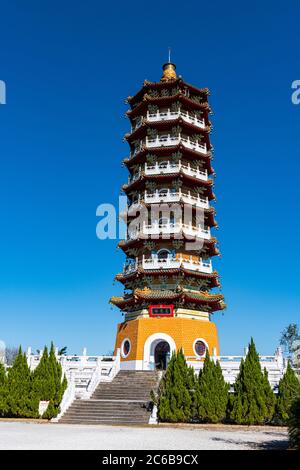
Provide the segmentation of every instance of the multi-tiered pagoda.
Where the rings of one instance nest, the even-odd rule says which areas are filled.
[[[128,239],[119,243],[126,256],[124,270],[115,277],[124,285],[124,296],[111,298],[111,302],[124,312],[124,322],[118,325],[115,350],[120,349],[123,368],[148,370],[154,368],[165,368],[171,353],[176,349],[183,348],[185,355],[196,360],[204,356],[207,348],[211,354],[219,354],[217,331],[215,324],[211,322],[211,314],[225,307],[223,296],[217,291],[220,285],[218,273],[213,270],[211,257],[219,255],[216,238],[211,234],[211,229],[217,226],[214,209],[209,203],[215,199],[213,188],[212,148],[209,137],[211,126],[209,115],[211,111],[208,101],[209,90],[196,88],[177,76],[175,64],[168,63],[163,66],[163,74],[160,82],[145,81],[140,91],[127,99],[130,108],[126,113],[131,123],[131,132],[125,135],[130,148],[130,156],[123,161],[129,172],[128,183],[122,187],[128,198],[127,224],[128,228]]]

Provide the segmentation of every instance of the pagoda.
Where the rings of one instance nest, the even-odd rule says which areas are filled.
[[[209,119],[211,109],[208,103],[209,89],[198,88],[187,83],[176,72],[176,66],[170,62],[163,66],[163,74],[159,82],[145,81],[140,91],[126,100],[130,108],[126,114],[131,124],[131,131],[124,136],[130,147],[130,155],[122,161],[129,171],[128,182],[121,187],[129,199],[126,214],[122,214],[127,223],[127,238],[118,243],[127,257],[123,270],[115,278],[124,285],[124,296],[112,297],[110,302],[121,309],[124,315],[124,321],[118,325],[115,347],[115,353],[120,348],[121,368],[139,370],[165,369],[172,352],[181,348],[190,360],[201,360],[209,349],[210,354],[219,355],[219,345],[216,325],[211,321],[211,314],[225,308],[223,296],[219,291],[220,285],[218,273],[213,270],[211,258],[219,255],[217,239],[210,233],[217,226],[214,207],[210,203],[216,199],[213,190],[215,174],[211,164],[213,149],[210,142],[211,123]]]

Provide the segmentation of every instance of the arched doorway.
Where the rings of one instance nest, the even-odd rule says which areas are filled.
[[[171,253],[168,249],[160,249],[157,253],[157,255],[158,259],[162,260],[163,259],[168,259],[170,257]]]
[[[155,368],[158,370],[165,370],[167,367],[170,357],[170,346],[168,342],[163,340],[157,343],[154,350],[154,354]]]
[[[144,344],[143,365],[143,370],[152,370],[156,368],[155,352],[157,346],[161,343],[167,343],[169,347],[169,353],[165,353],[166,362],[171,357],[172,353],[176,351],[176,345],[174,339],[170,335],[161,332],[157,332],[149,336],[146,340]],[[157,350],[157,355],[158,355],[160,348],[159,346]],[[159,360],[157,361],[159,365]],[[156,359],[159,359],[158,356]],[[169,354],[169,356],[166,355]]]

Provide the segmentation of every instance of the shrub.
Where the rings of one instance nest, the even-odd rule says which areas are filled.
[[[292,405],[296,398],[300,397],[300,383],[293,370],[289,362],[286,371],[279,383],[278,390],[275,418],[275,422],[282,425],[287,425],[290,417],[290,409]]]
[[[229,385],[225,382],[220,365],[218,361],[215,363],[210,358],[208,350],[204,362],[203,369],[200,371],[194,398],[194,402],[195,418],[201,422],[216,423],[223,421],[226,415],[226,411],[228,400]]]
[[[32,376],[27,363],[26,355],[22,353],[21,346],[17,355],[11,368],[9,368],[7,378],[7,413],[9,416],[20,417],[29,417],[33,418],[38,417],[38,413],[39,399],[32,386]]]
[[[40,400],[50,401],[47,409],[43,415],[43,418],[50,419],[56,416],[60,410],[59,406],[67,386],[67,381],[65,377],[62,380],[62,369],[60,364],[56,359],[54,347],[52,342],[49,355],[47,347],[44,348],[43,354],[41,359],[33,374],[33,388]]]
[[[290,415],[289,422],[289,435],[290,443],[291,447],[300,450],[300,398],[297,398],[293,403],[289,411]]]
[[[7,381],[7,376],[5,368],[1,361],[0,364],[0,416],[7,414],[8,410],[8,405],[7,400],[8,396]]]
[[[239,374],[234,385],[235,395],[229,400],[229,417],[231,421],[240,424],[261,424],[271,421],[274,411],[275,397],[270,386],[266,370],[262,373],[258,354],[252,337],[247,354],[246,359],[241,361]]]
[[[167,369],[159,385],[157,405],[158,405],[158,416],[161,421],[170,422],[189,422],[192,416],[192,395],[195,384],[194,371],[192,368],[188,367],[182,350],[180,350],[176,353],[173,353]]]

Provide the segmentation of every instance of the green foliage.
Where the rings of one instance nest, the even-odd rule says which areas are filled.
[[[300,450],[300,398],[297,398],[293,403],[290,409],[289,428],[289,435],[290,443],[291,447]]]
[[[51,372],[49,366],[49,359],[48,350],[45,346],[42,356],[38,365],[33,373],[33,387],[36,392],[39,396],[40,400],[44,400],[46,401],[50,400],[53,396],[55,392],[54,382],[52,378]]]
[[[8,371],[7,382],[7,390],[8,394],[7,399],[7,413],[9,416],[20,417],[29,417],[33,418],[38,417],[38,409],[39,401],[38,397],[34,392],[32,385],[32,376],[28,366],[26,356],[22,351],[20,346],[17,357],[16,357],[12,366]]]
[[[234,385],[235,393],[234,397],[229,402],[229,419],[233,422],[240,424],[261,424],[271,421],[274,412],[275,398],[268,380],[266,371],[262,372],[258,354],[252,337],[247,354],[246,359],[241,361],[239,374]]]
[[[56,417],[60,410],[59,406],[55,405],[52,399],[50,401],[46,410],[42,416],[43,419],[47,419],[49,420],[55,417]]]
[[[56,416],[59,412],[59,406],[63,396],[64,392],[67,387],[67,381],[65,376],[62,381],[62,369],[60,364],[56,359],[54,346],[52,342],[49,355],[48,352],[47,347],[44,348],[43,354],[41,359],[33,374],[33,388],[40,400],[50,401],[47,409],[43,416],[44,417],[49,419]]]
[[[290,410],[293,403],[296,399],[300,397],[300,383],[293,370],[289,362],[287,368],[287,370],[279,383],[277,399],[275,419],[276,423],[284,425],[288,424],[290,416]]]
[[[204,362],[203,369],[200,371],[198,381],[196,385],[196,391],[194,397],[194,418],[202,422],[215,423],[223,421],[226,415],[228,399],[229,385],[225,382],[220,365],[218,361],[215,363],[210,358],[208,350]]]
[[[14,417],[39,418],[39,402],[42,400],[49,401],[48,407],[43,416],[48,419],[56,416],[60,410],[59,406],[67,386],[67,381],[65,376],[62,381],[62,369],[56,358],[53,344],[51,344],[50,355],[46,346],[40,361],[34,372],[31,372],[28,366],[26,356],[20,348],[11,368],[9,368],[7,374],[2,363],[0,363],[0,416]]]
[[[266,408],[266,413],[265,422],[269,424],[272,420],[274,416],[276,400],[276,397],[270,385],[268,378],[268,373],[265,367],[264,370],[264,380],[263,384],[265,400]]]
[[[7,376],[6,371],[4,366],[1,361],[0,364],[0,416],[1,416],[5,415],[8,411],[8,406],[7,399],[8,395],[7,382]]]
[[[192,395],[195,384],[194,372],[192,368],[188,367],[182,350],[177,351],[179,352],[173,354],[166,371],[162,379],[159,387],[157,405],[158,403],[158,415],[160,420],[167,422],[186,422],[190,420],[192,415]]]
[[[282,331],[280,340],[280,344],[284,346],[286,350],[290,353],[293,352],[293,342],[298,339],[300,338],[298,325],[294,323],[291,323]]]
[[[67,353],[67,346],[66,346],[62,347],[62,348],[58,350],[58,354],[59,356],[66,355]]]

